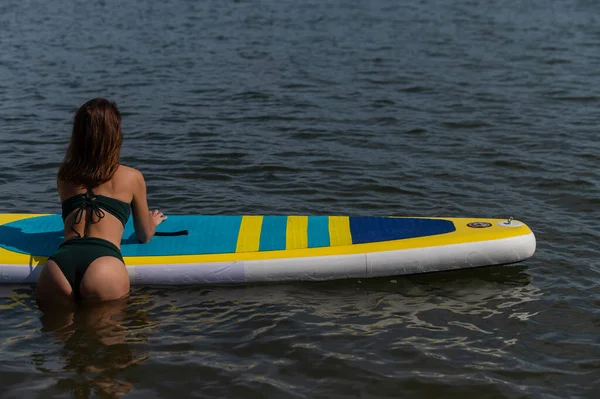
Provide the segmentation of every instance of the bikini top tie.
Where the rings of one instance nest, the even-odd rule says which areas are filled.
[[[105,211],[113,215],[125,226],[130,215],[131,209],[129,204],[119,200],[105,196],[94,194],[90,188],[86,193],[78,194],[71,197],[62,202],[62,216],[63,222],[75,210],[70,225],[71,230],[76,233],[78,238],[83,237],[75,230],[74,226],[82,221],[83,214],[86,209],[90,208],[96,218],[95,222],[92,216],[91,223],[96,223],[105,217]],[[85,225],[84,236],[87,236],[88,224]]]

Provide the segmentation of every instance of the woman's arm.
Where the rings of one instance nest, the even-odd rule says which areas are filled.
[[[133,191],[132,210],[136,235],[140,242],[144,243],[149,242],[154,235],[156,230],[156,226],[166,219],[162,212],[155,210],[153,212],[149,211],[146,194],[146,184],[142,173],[134,169],[133,185]]]

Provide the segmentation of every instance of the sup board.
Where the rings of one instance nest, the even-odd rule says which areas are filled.
[[[158,226],[157,231],[167,235],[156,236],[148,243],[142,244],[137,241],[131,219],[125,227],[121,248],[132,285],[215,284],[307,280],[324,280],[403,275],[519,262],[532,256],[536,248],[535,236],[527,225],[517,220],[454,218],[330,216],[270,216],[174,215]],[[63,239],[63,223],[60,215],[20,214],[0,214],[0,283],[34,283],[47,258],[58,248]],[[168,235],[174,232],[187,233],[183,235]]]

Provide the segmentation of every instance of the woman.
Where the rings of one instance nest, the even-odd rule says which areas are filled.
[[[122,135],[120,125],[120,114],[115,104],[103,99],[92,99],[83,105],[75,115],[70,143],[64,160],[58,171],[57,186],[62,204],[62,215],[64,223],[64,240],[57,251],[49,258],[38,279],[37,296],[39,304],[74,299],[114,300],[127,295],[130,289],[130,281],[120,250],[120,244],[126,222],[132,212],[137,237],[142,242],[148,242],[155,233],[155,228],[167,217],[157,210],[150,212],[147,204],[145,180],[139,171],[119,164]]]

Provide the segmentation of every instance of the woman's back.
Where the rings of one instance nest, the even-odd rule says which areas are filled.
[[[89,205],[82,208],[79,216],[78,209],[66,209],[65,205],[78,196],[87,196],[93,201],[99,196],[114,200],[128,206],[133,202],[134,196],[133,188],[135,184],[133,169],[120,165],[112,179],[96,187],[88,188],[69,182],[58,181],[58,190],[64,210],[70,212],[65,219],[65,229],[64,233],[65,239],[71,239],[86,236],[106,239],[119,247],[124,228],[123,220],[119,220],[119,215],[115,215],[101,208],[98,216]]]

